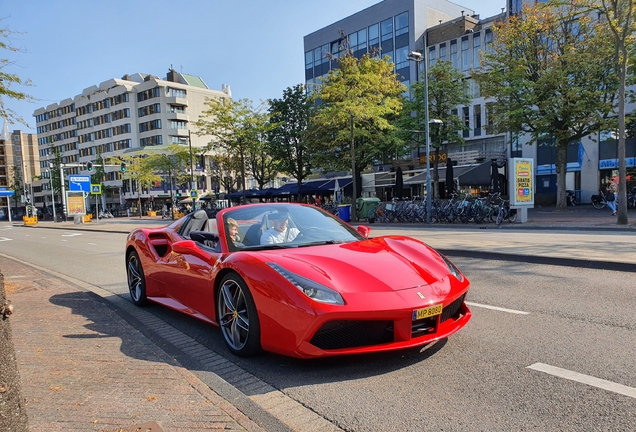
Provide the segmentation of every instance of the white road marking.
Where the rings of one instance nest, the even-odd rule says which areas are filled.
[[[620,384],[598,378],[561,368],[541,363],[534,363],[526,368],[546,373],[552,375],[606,390],[627,396],[632,398],[636,398],[636,388],[630,387]]]
[[[527,315],[530,313],[528,312],[522,311],[509,309],[493,306],[481,304],[470,302],[466,302],[467,305],[477,307],[489,309],[503,312],[515,314]]]
[[[0,237],[0,242],[3,241],[11,241],[12,239],[4,237]]]
[[[90,242],[86,244],[93,245],[97,245],[97,243],[93,243]]]
[[[62,234],[62,237],[70,237],[83,235],[80,233],[72,233],[70,234]]]

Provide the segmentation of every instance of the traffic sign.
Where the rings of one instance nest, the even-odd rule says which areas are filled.
[[[0,190],[0,197],[7,197],[14,196],[15,192],[16,191],[10,190]]]
[[[191,198],[196,198],[197,196],[197,190],[191,190],[190,193]]]
[[[69,187],[69,191],[80,191],[88,193],[91,191],[90,184],[91,177],[84,175],[68,175]]]
[[[101,194],[101,184],[91,184],[91,194],[95,194],[96,195]]]

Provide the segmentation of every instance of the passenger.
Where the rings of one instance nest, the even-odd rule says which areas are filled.
[[[274,213],[267,216],[270,221],[272,221],[273,226],[262,234],[260,241],[261,245],[274,244],[278,244],[292,241],[297,237],[300,232],[297,228],[288,228],[288,217],[286,213]]]
[[[235,243],[240,243],[240,237],[238,233],[238,228],[239,228],[238,224],[236,220],[232,218],[227,218],[226,223],[228,227],[228,231],[231,242],[232,241]]]

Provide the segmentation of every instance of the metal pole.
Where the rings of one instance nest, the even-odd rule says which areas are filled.
[[[426,185],[427,194],[426,203],[426,207],[427,211],[426,215],[427,223],[431,223],[432,204],[430,166],[430,154],[429,119],[428,88],[427,65],[427,60],[426,53],[427,47],[425,42],[423,53],[424,92],[425,114],[425,129],[426,151]],[[423,40],[426,42],[426,35]]]
[[[191,142],[191,132],[192,131],[188,130],[188,138],[190,157],[190,167],[191,171],[190,176],[191,177],[190,190],[195,190],[194,182],[194,178],[193,171],[194,173],[193,160],[193,156]],[[191,193],[190,194],[192,201],[193,207],[193,211],[196,210],[196,203],[194,198]]]
[[[67,205],[65,197],[65,187],[64,183],[63,172],[64,164],[60,164],[60,180],[61,186],[62,200],[64,221],[66,221],[67,217]]]

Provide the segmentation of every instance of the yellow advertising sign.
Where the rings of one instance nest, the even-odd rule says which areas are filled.
[[[534,205],[534,160],[526,158],[513,158],[511,162],[512,163],[513,183],[511,192],[511,196],[513,199],[511,205]]]
[[[82,216],[86,214],[85,201],[83,194],[82,195],[70,196],[72,195],[67,196],[68,216]]]

